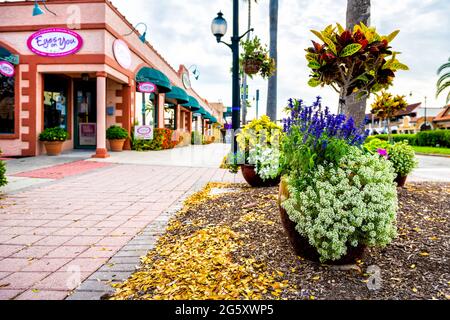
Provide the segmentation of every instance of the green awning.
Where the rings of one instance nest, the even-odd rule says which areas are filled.
[[[199,111],[201,107],[203,109],[200,105],[198,101],[193,97],[192,96],[188,96],[189,101],[186,103],[185,103],[181,105],[188,108],[192,111]],[[199,113],[201,113],[200,111]]]
[[[213,123],[217,123],[218,121],[216,120],[218,119],[213,116],[212,116],[208,119],[209,121],[209,122]]]
[[[223,116],[226,117],[231,117],[232,115],[232,109],[231,107],[227,107],[227,111],[223,113]]]
[[[198,113],[202,115],[202,117],[206,118],[205,117],[208,113],[203,107],[199,106],[199,110],[195,111]]]
[[[158,70],[151,68],[147,67],[144,67],[137,73],[136,77],[136,81],[139,82],[150,82],[155,84],[158,88],[160,93],[167,93],[171,91],[172,90],[172,86],[170,83],[169,79],[163,73]]]
[[[189,97],[185,91],[183,89],[176,86],[172,86],[172,91],[166,94],[166,98],[171,99],[175,99],[180,104],[188,103],[189,101]]]
[[[19,56],[17,55],[12,54],[10,51],[5,48],[0,46],[0,60],[8,61],[9,62],[13,64],[18,65],[19,63]]]

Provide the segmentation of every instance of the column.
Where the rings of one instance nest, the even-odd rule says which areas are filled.
[[[174,113],[175,111],[175,130],[176,130],[180,131],[181,127],[181,110],[180,105],[176,105],[175,108]]]
[[[164,128],[164,110],[165,98],[165,94],[158,94],[158,121],[157,125],[154,126],[157,128]]]
[[[122,120],[122,126],[127,130],[131,137],[131,124],[132,126],[131,118],[132,110],[131,105],[131,101],[132,89],[130,85],[125,85],[123,86],[122,95]],[[124,145],[124,150],[131,150],[131,143],[130,139],[127,139]]]
[[[98,72],[96,76],[97,76],[97,146],[96,153],[92,158],[105,158],[109,157],[106,147],[106,79],[107,75],[106,72]]]
[[[188,129],[189,133],[192,133],[192,127],[193,115],[192,117],[193,113],[192,112],[188,112]]]

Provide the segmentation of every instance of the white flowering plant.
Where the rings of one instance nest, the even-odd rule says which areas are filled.
[[[377,246],[387,246],[396,236],[396,213],[398,208],[397,191],[394,183],[395,173],[392,164],[387,160],[376,155],[366,154],[357,147],[351,147],[349,153],[341,158],[337,163],[326,162],[317,166],[315,170],[309,171],[309,184],[306,188],[294,175],[288,178],[288,186],[290,197],[281,204],[287,212],[291,220],[296,223],[296,229],[300,234],[308,239],[310,244],[316,248],[322,262],[338,260],[347,254],[348,246],[358,247],[358,245]]]
[[[276,179],[280,174],[280,156],[281,156],[279,148],[267,145],[256,144],[249,152],[248,163],[255,166],[255,170],[259,177],[263,180]]]

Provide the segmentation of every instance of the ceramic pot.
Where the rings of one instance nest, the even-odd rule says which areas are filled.
[[[250,186],[255,187],[270,187],[277,186],[280,182],[280,177],[273,179],[264,180],[256,173],[255,166],[249,165],[245,165],[245,164],[241,166],[241,170],[244,177],[244,178]]]

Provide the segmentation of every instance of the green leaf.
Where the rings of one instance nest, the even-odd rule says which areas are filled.
[[[337,55],[337,52],[336,47],[334,43],[331,39],[324,37],[324,41],[332,52],[336,55]]]
[[[319,62],[315,61],[310,61],[308,65],[309,68],[314,69],[319,69],[321,66]]]
[[[409,70],[409,67],[408,66],[397,61],[396,61],[392,63],[391,63],[389,67],[390,69],[395,70]]]
[[[400,31],[401,30],[395,30],[395,31],[391,33],[387,36],[386,35],[386,39],[389,43],[393,41]]]
[[[308,81],[308,85],[312,87],[316,87],[320,85],[320,80],[313,78],[312,78]]]
[[[353,43],[355,44],[350,44],[345,47],[342,51],[340,55],[342,57],[347,57],[352,55],[358,52],[362,47],[362,45],[361,44]]]
[[[342,26],[341,24],[337,23],[336,23],[338,30],[339,34],[342,34],[345,30]]]
[[[321,41],[325,42],[324,39],[324,38],[321,33],[315,30],[310,30],[313,34],[317,36]]]
[[[360,80],[364,82],[368,82],[369,80],[369,78],[365,75],[367,74],[363,74],[359,76],[355,79],[358,80]]]
[[[335,28],[331,25],[328,25],[322,33],[324,35],[327,37],[328,37],[333,33],[334,29]]]

